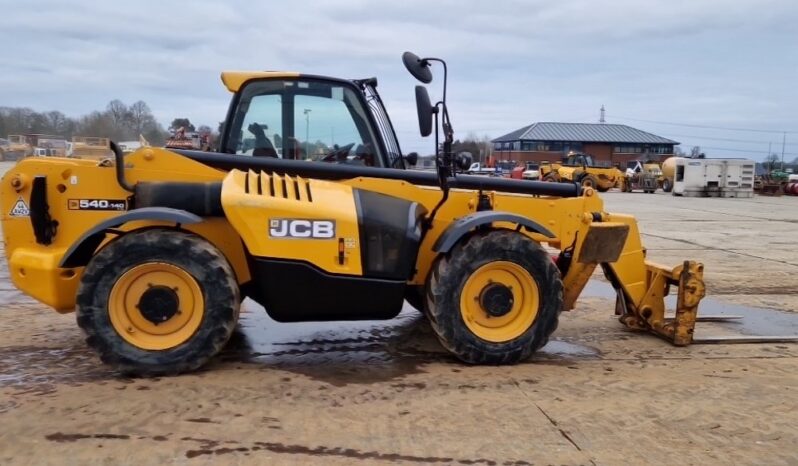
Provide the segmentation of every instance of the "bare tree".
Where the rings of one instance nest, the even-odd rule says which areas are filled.
[[[693,146],[691,149],[690,154],[690,158],[699,158],[702,154],[702,152],[700,146]]]
[[[47,122],[49,127],[47,132],[51,134],[62,134],[66,131],[67,118],[62,112],[58,111],[51,111],[46,113]]]
[[[61,136],[69,140],[74,136],[86,136],[107,137],[115,140],[136,139],[140,133],[153,144],[162,144],[165,139],[164,129],[155,119],[147,105],[142,100],[128,107],[119,100],[112,100],[103,111],[96,111],[78,118],[71,118],[58,111],[36,112],[29,108],[0,107],[0,135],[40,133],[56,136]]]
[[[777,153],[772,153],[765,157],[763,164],[766,169],[769,172],[773,170],[777,167],[780,162],[780,157]]]
[[[153,126],[157,125],[149,107],[145,102],[139,100],[131,105],[128,110],[129,114],[130,124],[136,136],[141,135]]]
[[[115,126],[122,127],[129,119],[129,111],[126,105],[118,99],[114,99],[107,104],[106,110]]]

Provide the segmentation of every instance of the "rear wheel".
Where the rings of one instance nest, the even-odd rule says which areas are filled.
[[[432,327],[444,346],[464,362],[479,364],[509,364],[521,361],[546,344],[551,333],[556,329],[562,301],[562,284],[558,269],[544,249],[526,236],[513,231],[495,230],[484,233],[477,233],[458,245],[447,255],[439,259],[433,268],[427,292],[427,309]]]
[[[197,369],[218,353],[229,339],[237,322],[240,302],[239,288],[232,270],[225,258],[212,244],[192,234],[169,230],[154,229],[126,234],[103,249],[92,259],[84,271],[77,297],[77,321],[88,337],[86,341],[100,356],[103,361],[123,373],[148,376],[179,373]]]
[[[663,182],[662,188],[664,192],[671,192],[673,187],[671,182],[670,180],[666,178]]]
[[[560,180],[558,175],[552,172],[545,175],[542,180],[545,182],[559,182]]]

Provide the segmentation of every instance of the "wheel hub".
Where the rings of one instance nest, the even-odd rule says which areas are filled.
[[[514,301],[512,290],[503,284],[491,283],[484,288],[480,295],[480,305],[490,317],[501,317],[507,314],[512,310]]]
[[[179,298],[176,292],[171,288],[159,285],[155,285],[143,292],[137,306],[142,316],[150,322],[156,325],[167,321],[177,314],[179,309]]]

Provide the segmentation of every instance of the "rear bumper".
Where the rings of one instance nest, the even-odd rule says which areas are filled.
[[[62,313],[74,311],[77,288],[82,274],[82,268],[68,269],[62,269],[58,267],[59,262],[66,250],[50,248],[44,249],[22,247],[14,249],[8,260],[10,277],[15,286],[28,295]]]

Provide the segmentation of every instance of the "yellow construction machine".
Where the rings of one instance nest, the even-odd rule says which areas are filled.
[[[607,212],[595,191],[575,183],[549,183],[457,174],[470,160],[452,155],[453,130],[446,105],[446,73],[442,100],[432,106],[425,86],[415,88],[421,136],[443,133],[435,172],[408,170],[388,115],[376,90],[377,79],[346,80],[284,72],[224,72],[221,80],[234,95],[216,153],[146,147],[125,156],[113,143],[115,158],[105,161],[59,158],[22,160],[5,175],[0,186],[2,225],[11,279],[18,288],[61,313],[76,311],[77,321],[101,359],[123,373],[155,375],[195,370],[217,354],[231,337],[244,296],[259,302],[277,322],[390,319],[398,315],[405,301],[425,313],[442,345],[466,363],[504,364],[522,361],[544,345],[557,327],[559,312],[570,310],[598,265],[616,290],[620,320],[630,328],[649,331],[677,345],[691,344],[699,303],[705,294],[702,264],[689,260],[671,268],[648,262],[634,217]],[[443,61],[407,53],[402,58],[410,73],[425,84],[432,80],[431,64]],[[666,317],[664,297],[673,287],[677,294],[675,317]],[[320,151],[327,151],[320,161],[304,160]]]
[[[641,190],[647,193],[653,193],[662,186],[664,178],[662,174],[661,165],[657,162],[645,160],[647,161],[628,161],[623,186],[623,192],[632,192],[635,190]]]
[[[105,159],[114,156],[110,144],[110,139],[102,137],[94,137],[76,136],[72,138],[70,156],[75,158],[86,159],[92,159],[96,161]]]
[[[548,182],[580,183],[583,188],[592,188],[601,192],[605,192],[615,187],[624,189],[624,174],[618,169],[614,167],[602,167],[597,165],[591,155],[573,151],[567,154],[560,163],[541,163],[539,168],[541,180]]]
[[[33,155],[33,146],[28,141],[25,135],[9,135],[7,139],[8,144],[4,149],[2,161],[15,161]]]

